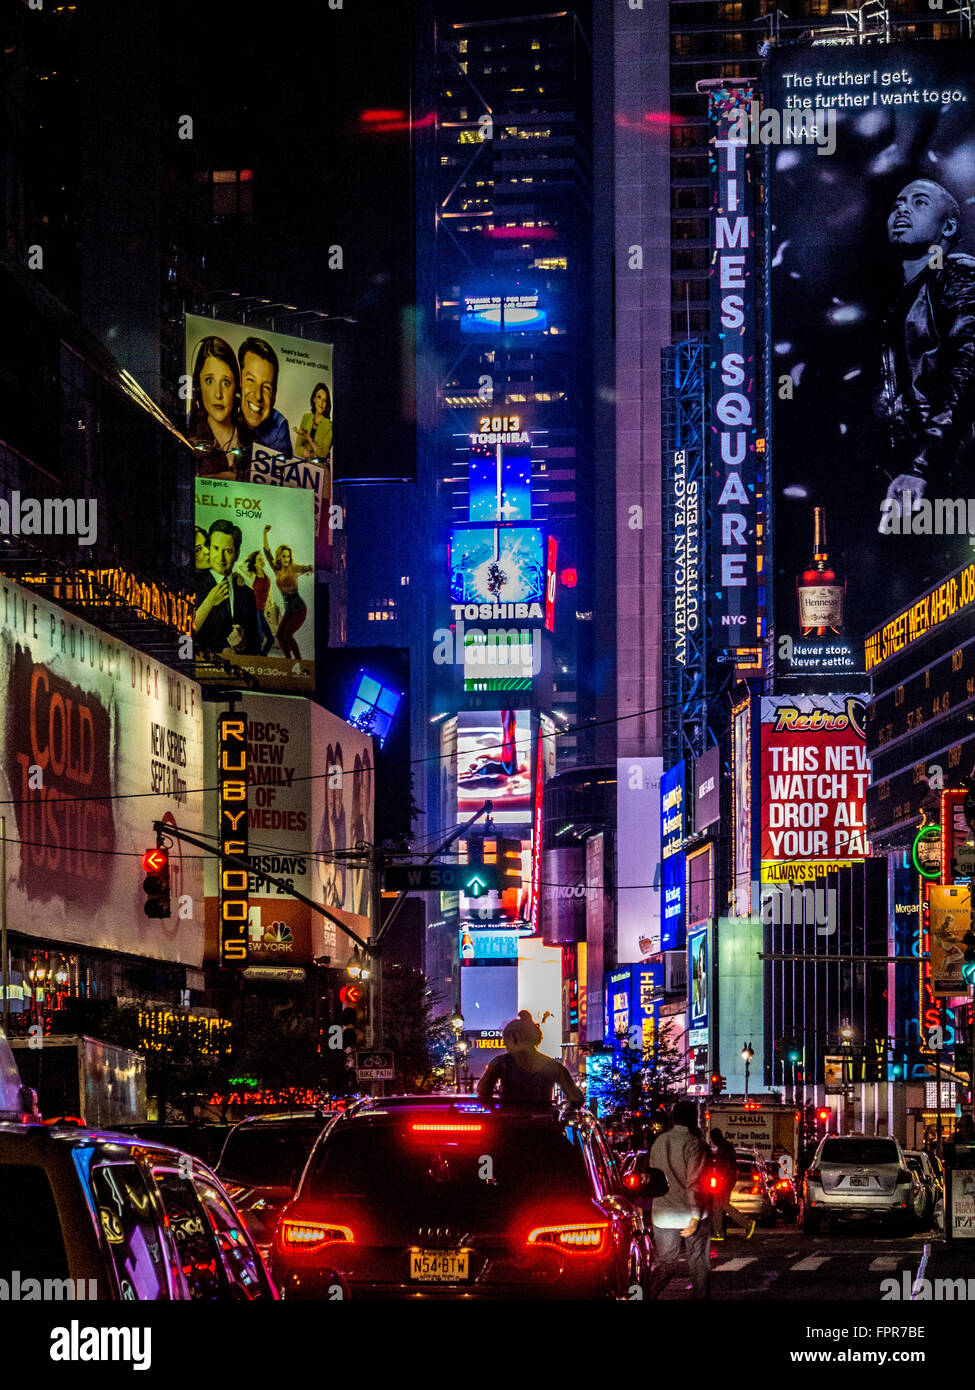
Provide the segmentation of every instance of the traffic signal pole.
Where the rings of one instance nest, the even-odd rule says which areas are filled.
[[[200,849],[226,863],[251,873],[252,869],[248,859],[226,853],[176,825],[160,822],[153,822],[153,828],[158,834],[176,839]],[[340,929],[365,951],[369,950],[368,943],[326,908],[305,895],[283,879],[262,871],[261,878],[280,889],[283,893],[306,905]]]

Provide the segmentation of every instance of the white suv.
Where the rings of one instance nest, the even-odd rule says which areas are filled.
[[[803,1230],[810,1235],[818,1233],[822,1221],[829,1218],[882,1219],[905,1230],[914,1225],[916,1176],[910,1170],[897,1139],[881,1136],[847,1135],[828,1136],[821,1141],[803,1178],[802,1193]]]

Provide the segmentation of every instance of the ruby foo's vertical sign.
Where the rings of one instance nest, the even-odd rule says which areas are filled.
[[[246,716],[224,713],[217,719],[219,840],[221,853],[248,858],[248,797]],[[248,953],[249,877],[247,870],[220,861],[220,965],[225,966],[246,965]]]
[[[756,289],[754,191],[751,150],[742,134],[741,110],[748,111],[755,95],[749,87],[713,89],[709,101],[711,210],[709,232],[711,245],[709,375],[707,446],[710,509],[711,605],[713,645],[719,650],[752,647],[764,637],[763,527],[759,513],[764,510],[763,490],[758,463],[756,410],[758,397],[755,349]]]

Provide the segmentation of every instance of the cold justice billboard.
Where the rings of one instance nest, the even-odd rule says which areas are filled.
[[[975,396],[975,48],[955,41],[883,46],[773,50],[769,65],[768,105],[821,113],[821,123],[835,122],[835,151],[813,141],[770,148],[770,384],[774,494],[776,660],[779,675],[807,681],[806,689],[850,687],[850,676],[864,671],[864,636],[962,562],[968,536],[941,532],[960,529],[950,500],[971,495]],[[826,532],[815,545],[815,508]]]
[[[0,583],[0,688],[5,696],[0,737],[0,799],[7,808],[7,910],[10,930],[36,932],[58,941],[199,966],[203,953],[202,868],[197,852],[184,853],[177,841],[170,850],[171,918],[150,920],[144,913],[142,854],[155,845],[154,819],[179,825],[198,835],[202,831],[203,741],[202,697],[199,686],[34,594],[5,580]]]
[[[198,451],[198,475],[306,488],[315,495],[316,565],[329,568],[332,564],[330,518],[333,474],[333,346],[212,319],[187,315],[185,322],[187,400],[186,435]]]

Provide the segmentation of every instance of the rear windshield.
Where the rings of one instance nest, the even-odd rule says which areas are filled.
[[[924,1167],[920,1158],[915,1156],[905,1155],[906,1162],[909,1168],[918,1173],[924,1176]]]
[[[506,1127],[476,1139],[452,1140],[448,1137],[412,1134],[408,1123],[401,1127],[383,1126],[340,1129],[323,1145],[312,1176],[310,1192],[313,1196],[361,1198],[390,1210],[419,1203],[491,1205],[492,1209],[509,1209],[534,1195],[592,1196],[585,1161],[580,1145],[556,1129]]]
[[[325,1126],[324,1122],[310,1122],[285,1126],[259,1125],[245,1126],[231,1133],[227,1138],[217,1170],[219,1176],[226,1180],[235,1180],[246,1186],[292,1186],[297,1182],[296,1171],[303,1169],[315,1141]]]
[[[820,1162],[864,1166],[898,1163],[898,1154],[896,1146],[892,1141],[880,1139],[857,1139],[838,1138],[826,1140],[823,1146]]]
[[[9,1279],[11,1271],[18,1270],[22,1278],[51,1279],[68,1277],[68,1266],[63,1237],[52,1190],[45,1171],[41,1167],[24,1165],[1,1165],[0,1170],[0,1277]]]
[[[750,1161],[739,1160],[737,1166],[739,1177],[744,1178],[752,1179],[753,1175],[761,1179],[763,1174],[758,1165]]]

